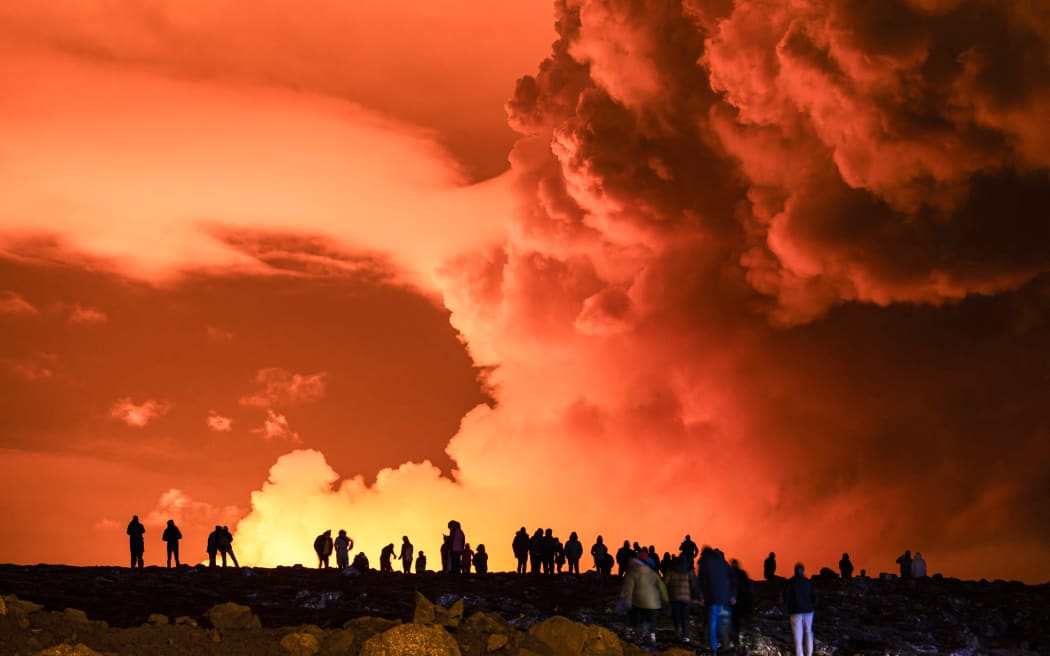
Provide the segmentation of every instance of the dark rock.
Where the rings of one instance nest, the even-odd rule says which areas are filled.
[[[397,626],[371,638],[362,646],[359,656],[461,656],[457,641],[441,626],[412,623]]]

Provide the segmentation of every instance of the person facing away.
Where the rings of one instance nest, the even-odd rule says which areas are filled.
[[[134,515],[127,527],[126,532],[129,537],[129,544],[131,560],[131,568],[140,568],[144,567],[143,554],[144,556],[144,534],[146,530],[139,520],[137,515]]]
[[[768,581],[775,579],[776,567],[775,552],[770,552],[768,557],[765,559],[763,569],[764,579]]]
[[[410,573],[413,560],[414,547],[407,537],[408,536],[403,536],[403,540],[398,558],[402,561],[403,572],[407,574]]]
[[[313,546],[319,560],[318,568],[329,568],[329,560],[334,548],[333,540],[331,536],[331,530],[329,529],[316,537]]]
[[[475,569],[478,574],[487,574],[488,555],[484,544],[479,544],[473,558],[473,562]]]
[[[468,542],[464,547],[464,549],[461,555],[461,560],[460,564],[461,568],[461,573],[468,574],[470,573],[472,565],[472,561],[474,553]]]
[[[239,564],[233,550],[232,546],[233,536],[228,527],[223,525],[221,528],[219,543],[219,549],[222,556],[223,566],[226,567],[226,559],[228,555],[233,562],[234,567],[239,568]]]
[[[658,570],[661,576],[666,575],[670,570],[673,565],[673,560],[669,552],[665,552],[662,558],[658,567]]]
[[[695,542],[691,538],[691,534],[686,534],[683,541],[680,546],[680,554],[685,556],[689,561],[690,565],[692,565],[699,554],[699,549]]]
[[[709,642],[712,652],[717,653],[718,646],[719,623],[724,609],[735,602],[735,583],[723,553],[719,550],[705,547],[701,555],[701,565],[699,569],[698,579],[699,585],[705,604]]]
[[[608,554],[608,549],[603,540],[603,536],[597,535],[596,542],[591,548],[590,553],[594,561],[595,568],[599,573],[603,573],[605,558]]]
[[[461,562],[463,551],[466,545],[465,534],[459,522],[455,520],[450,520],[448,524],[450,531],[450,572],[454,574],[461,574]]]
[[[790,617],[791,627],[795,645],[795,656],[813,656],[813,645],[812,622],[817,599],[812,581],[806,577],[803,563],[795,564],[794,575],[788,582],[783,592],[783,598],[786,610]]]
[[[380,572],[385,573],[393,573],[392,560],[395,556],[393,543],[390,543],[382,549],[380,556]]]
[[[531,574],[537,574],[541,572],[544,550],[544,538],[543,529],[537,528],[530,540],[529,548],[530,570]]]
[[[542,554],[541,557],[542,570],[544,574],[550,574],[554,573],[555,546],[555,539],[551,528],[547,528],[543,536],[541,543]]]
[[[839,566],[840,574],[843,579],[848,579],[852,578],[854,567],[850,559],[849,554],[844,552],[840,561],[839,562]]]
[[[222,531],[222,526],[216,525],[214,530],[208,535],[206,549],[209,556],[209,567],[216,567],[216,555],[218,554],[219,550],[220,535]]]
[[[512,550],[517,562],[517,566],[516,573],[521,574],[527,573],[530,541],[527,529],[523,526],[515,534],[512,543]]]
[[[697,593],[697,580],[693,572],[692,561],[684,551],[672,560],[671,567],[664,576],[664,582],[669,596],[671,613],[676,638],[687,644],[691,641],[689,634],[689,614],[691,603]]]
[[[563,550],[568,566],[568,573],[573,574],[579,574],[579,562],[582,557],[583,547],[578,537],[576,532],[571,532],[570,536],[564,546]]]
[[[912,578],[922,578],[927,576],[927,568],[926,563],[920,552],[916,552],[911,564],[911,574]]]
[[[161,539],[166,543],[167,559],[167,567],[172,568],[172,558],[174,557],[176,567],[180,566],[179,555],[179,542],[182,538],[181,532],[177,527],[173,519],[169,519]]]
[[[740,634],[750,623],[750,619],[753,612],[754,603],[753,584],[746,571],[741,568],[737,560],[733,559],[730,564],[731,574],[735,579],[736,600],[731,609],[731,634],[735,645],[740,646]]]
[[[640,550],[640,548],[636,549],[631,546],[629,540],[624,540],[623,546],[617,550],[615,558],[618,569],[617,576],[625,576],[631,561]],[[646,555],[648,560],[648,552]]]
[[[896,561],[900,568],[900,579],[909,579],[911,576],[911,571],[912,559],[910,550],[906,550]]]
[[[628,572],[624,575],[620,598],[631,606],[631,614],[637,635],[643,638],[647,636],[650,642],[655,642],[656,638],[655,632],[657,613],[669,600],[667,589],[655,570],[645,562],[649,557],[648,552],[640,551],[628,563]]]
[[[369,572],[370,568],[370,564],[366,555],[362,552],[358,552],[351,563],[351,567],[363,574]]]
[[[425,553],[421,550],[418,554],[415,564],[415,570],[417,574],[425,573],[427,560]]]
[[[350,560],[349,554],[354,545],[353,539],[348,536],[345,529],[341,529],[333,542],[333,546],[336,554],[338,568],[343,569],[348,568]]]

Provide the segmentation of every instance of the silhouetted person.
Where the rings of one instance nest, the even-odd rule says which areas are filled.
[[[718,645],[719,624],[723,609],[735,602],[735,581],[731,575],[729,567],[721,550],[706,548],[701,552],[701,563],[698,575],[699,585],[704,598],[707,621],[708,635],[712,652],[717,653]]]
[[[547,528],[545,532],[541,543],[542,549],[541,563],[544,574],[552,574],[554,571],[555,549],[555,539],[551,528]]]
[[[479,544],[476,552],[473,557],[473,562],[475,569],[478,574],[486,574],[488,570],[488,555],[484,544]]]
[[[606,560],[609,555],[607,546],[604,543],[603,538],[600,534],[596,539],[596,543],[591,548],[590,553],[594,561],[594,565],[599,574],[611,574],[611,565],[606,566]]]
[[[407,537],[408,536],[403,536],[403,542],[398,557],[402,562],[403,572],[407,574],[410,573],[413,560],[414,547]]]
[[[805,576],[803,563],[797,563],[795,567],[795,572],[785,588],[783,594],[786,610],[790,617],[792,632],[794,639],[796,656],[813,656],[813,641],[812,624],[816,601],[816,594],[812,581]]]
[[[222,526],[216,525],[214,530],[208,536],[206,549],[209,556],[209,567],[216,567],[216,557],[219,552],[220,535],[222,532]]]
[[[167,549],[167,567],[172,568],[172,558],[174,557],[176,567],[180,566],[179,553],[179,542],[182,538],[181,532],[177,527],[173,519],[167,520],[167,526],[163,532],[162,539],[166,543]]]
[[[348,536],[345,529],[341,529],[333,542],[334,550],[336,554],[338,568],[343,569],[349,566],[349,554],[354,545],[353,539]]]
[[[516,573],[523,574],[527,572],[528,564],[530,539],[526,529],[523,525],[515,534],[512,543],[512,547],[513,553],[517,561],[517,566]]]
[[[559,538],[555,537],[554,548],[554,561],[557,573],[561,573],[566,561],[566,557],[564,551],[564,546]]]
[[[126,532],[129,537],[129,544],[131,560],[131,568],[144,568],[144,563],[143,557],[144,553],[144,534],[146,531],[145,527],[140,523],[137,515],[134,515],[127,527]]]
[[[691,535],[686,534],[684,539],[680,546],[680,554],[686,556],[691,568],[699,553],[699,549],[695,542],[691,540]]]
[[[451,554],[451,535],[443,535],[442,544],[440,550],[441,564],[441,571],[445,573],[450,572]]]
[[[658,568],[658,572],[663,576],[667,574],[670,570],[673,563],[672,558],[669,552],[665,552],[661,560]]]
[[[227,555],[233,562],[234,567],[239,568],[239,564],[233,550],[232,545],[233,538],[232,534],[227,526],[222,526],[220,531],[218,547],[222,557],[223,567],[226,567],[226,563]]]
[[[455,520],[450,520],[448,524],[450,531],[450,571],[454,574],[462,573],[461,568],[462,555],[466,544],[465,534],[459,522]]]
[[[912,559],[910,550],[906,550],[896,561],[900,568],[899,570],[901,579],[911,579],[911,571]]]
[[[544,537],[542,529],[538,528],[530,539],[529,549],[530,567],[530,573],[537,574],[541,572],[544,550]]]
[[[415,570],[417,574],[425,573],[427,560],[425,553],[421,550],[416,558],[415,566]]]
[[[395,555],[393,542],[383,548],[380,555],[380,573],[393,573],[392,560]]]
[[[736,600],[731,609],[731,632],[734,644],[739,648],[741,644],[740,639],[741,632],[750,625],[750,621],[754,606],[753,584],[746,571],[741,568],[737,560],[733,559],[730,564],[731,568],[731,574],[735,580]]]
[[[655,630],[657,613],[661,607],[669,601],[667,588],[654,569],[645,562],[648,558],[648,552],[640,551],[628,563],[628,572],[625,574],[621,590],[621,599],[630,604],[636,632],[640,638],[648,638],[649,642],[656,642]]]
[[[468,574],[470,573],[473,562],[473,557],[474,553],[468,542],[464,547],[464,549],[461,555],[461,573]]]
[[[916,552],[911,564],[911,574],[913,578],[922,578],[927,576],[927,568],[926,563],[920,552]]]
[[[328,568],[330,558],[334,548],[334,544],[331,535],[331,530],[329,529],[316,537],[313,546],[319,560],[318,568]]]
[[[763,567],[764,580],[770,581],[775,578],[776,568],[775,552],[770,552],[769,556],[765,559]]]
[[[678,557],[674,558],[668,571],[664,576],[664,582],[666,586],[670,602],[670,609],[676,638],[688,644],[691,640],[689,634],[689,614],[691,603],[697,592],[697,582],[692,566],[692,561],[684,551]]]
[[[369,572],[370,568],[369,560],[363,552],[359,552],[354,558],[350,566],[362,574]]]
[[[568,573],[573,574],[579,574],[579,562],[582,557],[583,549],[582,543],[579,540],[576,532],[572,532],[568,540],[565,544],[563,550],[568,566]]]
[[[641,549],[632,549],[630,542],[625,540],[622,547],[617,550],[615,558],[618,569],[616,574],[621,577],[626,575],[629,565],[631,561]]]
[[[851,561],[848,553],[843,553],[840,561],[839,562],[839,571],[843,579],[848,579],[852,578],[854,567]]]

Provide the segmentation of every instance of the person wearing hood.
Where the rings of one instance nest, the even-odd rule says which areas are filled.
[[[692,560],[688,553],[683,552],[672,560],[670,568],[664,576],[664,581],[669,597],[672,620],[677,639],[685,643],[690,643],[689,628],[689,614],[692,601],[696,595],[697,587],[697,580],[692,568]]]
[[[167,567],[172,568],[172,558],[174,558],[176,568],[180,565],[179,554],[179,542],[183,537],[173,519],[169,519],[161,539],[167,544]]]
[[[137,515],[134,515],[127,527],[126,532],[129,537],[129,541],[131,561],[131,568],[142,568],[144,565],[143,557],[144,553],[144,534],[146,530],[139,520]]]
[[[488,555],[484,544],[479,544],[473,558],[473,562],[475,569],[478,574],[486,574],[488,571]]]
[[[916,552],[911,563],[911,574],[912,578],[923,578],[927,576],[927,568],[926,563],[920,552]]]
[[[641,638],[648,636],[649,642],[655,642],[656,638],[655,630],[657,613],[669,600],[667,588],[654,569],[646,562],[649,558],[648,553],[639,551],[628,563],[621,590],[621,601],[629,605],[637,634]]]
[[[512,541],[512,550],[517,562],[516,574],[525,574],[528,569],[528,565],[530,542],[530,538],[526,528],[523,525],[515,535]]]
[[[582,557],[583,551],[583,546],[578,538],[577,533],[573,531],[564,546],[563,550],[568,566],[568,573],[573,574],[579,574],[579,562]]]
[[[717,653],[719,632],[722,615],[729,605],[735,603],[735,580],[731,574],[729,566],[720,550],[705,547],[701,554],[701,564],[698,578],[706,609],[707,625],[712,653]]]

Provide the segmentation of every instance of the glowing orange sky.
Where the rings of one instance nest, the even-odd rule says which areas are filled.
[[[510,567],[510,537],[519,526],[640,542],[672,550],[687,531],[756,569],[766,551],[819,568],[849,550],[858,568],[888,572],[903,549],[923,551],[932,570],[963,577],[1050,579],[1047,491],[1050,251],[1047,114],[1050,109],[1050,15],[1028,3],[775,1],[485,3],[317,3],[309,12],[282,0],[247,11],[235,2],[55,2],[0,6],[0,472],[13,492],[0,499],[0,562],[124,563],[127,520],[136,513],[148,523],[146,563],[161,562],[160,526],[174,516],[187,536],[182,552],[197,559],[212,524],[230,524],[242,563],[310,563],[312,537],[326,528],[346,528],[371,558],[406,532],[435,562],[445,522],[459,519],[471,544],[487,543],[495,569]]]

